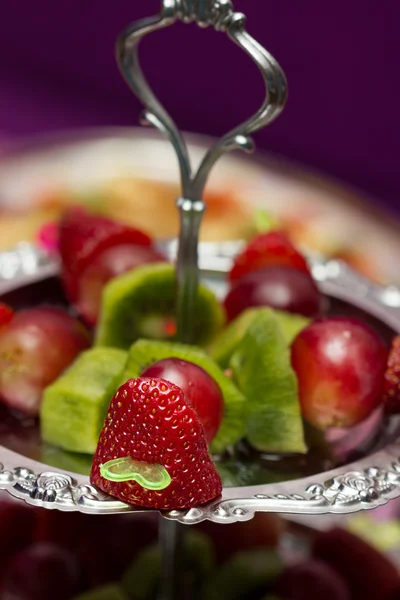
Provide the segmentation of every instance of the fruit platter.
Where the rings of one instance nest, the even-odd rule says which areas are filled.
[[[223,523],[251,520],[257,512],[300,513],[304,514],[347,513],[378,506],[400,495],[399,428],[400,398],[400,289],[373,282],[337,258],[327,260],[313,253],[306,254],[287,233],[271,223],[245,242],[198,242],[205,205],[203,193],[211,169],[223,154],[238,149],[249,151],[255,146],[250,135],[277,117],[285,105],[287,89],[285,77],[277,62],[244,30],[244,16],[234,12],[231,2],[220,3],[209,0],[192,9],[166,1],[158,17],[134,24],[117,40],[117,55],[123,76],[145,105],[144,122],[166,133],[178,157],[182,190],[176,204],[179,217],[178,239],[160,241],[138,224],[101,215],[81,206],[70,206],[40,232],[41,245],[24,243],[0,256],[0,435],[1,453],[0,488],[30,504],[52,509],[102,514],[157,510],[169,520],[191,525],[206,520]],[[266,100],[256,115],[214,144],[194,173],[183,137],[151,92],[139,68],[137,49],[142,36],[174,23],[178,18],[225,31],[257,63],[266,84]]]
[[[13,252],[18,267],[14,278],[0,280],[1,304],[0,350],[2,415],[0,438],[3,467],[0,486],[29,503],[67,510],[114,513],[153,509],[186,524],[208,519],[222,523],[248,520],[258,511],[318,514],[345,513],[378,506],[399,495],[400,466],[398,462],[399,363],[400,293],[393,287],[380,287],[352,271],[345,263],[304,257],[283,233],[274,230],[258,235],[230,256],[222,243],[200,245],[201,282],[195,344],[189,347],[176,342],[176,326],[172,309],[174,244],[157,244],[142,231],[78,209],[68,209],[58,225],[58,255],[25,244]],[[136,497],[125,502],[117,490],[124,487],[124,462],[112,446],[127,430],[103,425],[107,409],[114,412],[125,396],[132,402],[132,391],[127,382],[153,390],[150,396],[140,387],[144,414],[158,414],[172,393],[202,442],[192,462],[207,461],[207,482],[214,486],[205,497],[181,496],[177,504],[161,489],[154,494],[164,502]],[[163,436],[162,450],[171,446],[168,461],[177,466],[191,446],[185,420],[171,412],[172,428],[161,422],[157,425],[158,437],[150,435],[136,415],[137,435],[130,439],[138,446],[129,448],[129,454],[150,465],[159,436]],[[183,493],[170,487],[172,471],[165,466],[153,475],[167,491]],[[116,472],[116,481],[103,478],[99,469],[103,463]],[[132,428],[129,412],[120,416]],[[183,474],[177,469],[180,487]],[[189,465],[191,481],[196,477]],[[152,445],[149,455],[142,451]]]

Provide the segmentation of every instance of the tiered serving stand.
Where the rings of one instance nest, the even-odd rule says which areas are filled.
[[[245,31],[245,16],[235,12],[231,0],[164,0],[159,15],[134,23],[120,37],[117,44],[117,56],[123,77],[145,106],[141,122],[155,127],[166,135],[175,150],[180,170],[182,194],[177,203],[180,219],[180,231],[176,255],[178,295],[177,317],[179,338],[183,342],[191,342],[194,302],[199,278],[206,280],[219,294],[223,295],[225,275],[232,261],[232,244],[199,244],[199,232],[204,210],[203,191],[211,170],[219,158],[232,150],[240,149],[250,152],[255,148],[250,134],[268,124],[280,114],[286,101],[287,87],[285,76],[276,61]],[[223,137],[206,154],[197,171],[193,171],[185,142],[174,122],[152,93],[140,68],[138,50],[141,39],[156,30],[172,25],[179,20],[197,23],[200,27],[212,26],[240,46],[258,66],[265,82],[266,99],[256,115]],[[344,514],[377,507],[400,495],[400,430],[398,420],[387,421],[363,456],[340,467],[298,479],[256,486],[224,488],[222,496],[205,506],[198,506],[186,511],[172,511],[160,513],[160,538],[165,550],[163,599],[173,598],[176,576],[174,559],[180,524],[192,525],[207,520],[223,524],[249,520],[258,512],[290,513],[320,515],[329,513]],[[9,433],[0,437],[0,487],[16,498],[44,508],[106,515],[128,512],[141,511],[104,494],[91,485],[87,476],[47,464],[42,458],[40,443],[26,451],[16,452]],[[339,261],[327,261],[315,256],[310,258],[313,274],[325,294],[331,299],[360,310],[389,330],[400,333],[400,289],[372,284]],[[58,262],[31,244],[21,243],[18,247],[0,255],[0,298],[22,298],[28,290],[48,290],[58,273]],[[176,243],[163,244],[162,249],[171,256],[175,255]]]

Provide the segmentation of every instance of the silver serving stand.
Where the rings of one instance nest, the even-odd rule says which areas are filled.
[[[253,151],[254,145],[251,134],[267,125],[279,115],[286,103],[287,85],[283,71],[271,55],[245,31],[245,16],[235,12],[231,0],[163,0],[160,14],[132,24],[117,41],[117,59],[124,78],[145,107],[141,123],[157,128],[169,139],[176,153],[180,170],[182,194],[176,203],[180,216],[180,228],[176,259],[178,292],[177,305],[178,336],[182,342],[190,343],[192,339],[193,308],[200,276],[204,276],[219,292],[232,257],[232,245],[217,244],[201,248],[199,266],[199,232],[204,211],[203,192],[210,172],[220,157],[233,150]],[[178,20],[197,23],[201,27],[210,26],[227,34],[229,38],[242,48],[257,65],[265,82],[266,98],[258,112],[250,119],[227,134],[206,153],[197,171],[193,171],[185,141],[174,122],[153,94],[140,68],[138,51],[141,40],[152,32],[172,25]],[[344,468],[337,469],[307,478],[276,484],[225,488],[221,497],[205,506],[198,506],[189,510],[164,512],[160,524],[160,538],[164,553],[163,578],[160,599],[175,599],[178,579],[176,553],[180,532],[176,524],[195,524],[205,520],[223,524],[250,520],[257,511],[319,515],[329,513],[343,514],[379,506],[400,495],[400,451],[396,431],[389,426],[387,432],[387,443],[383,449]],[[16,498],[44,508],[99,514],[113,514],[139,510],[105,495],[90,484],[88,477],[56,469],[0,446],[0,487]],[[400,332],[400,292],[397,288],[376,286],[357,275],[342,263],[335,261],[327,262],[316,258],[311,261],[314,276],[325,294],[344,300],[374,316],[393,329]],[[18,248],[0,255],[0,295],[32,283],[43,281],[58,273],[58,264],[29,244],[21,244]],[[168,245],[164,250],[174,252]]]

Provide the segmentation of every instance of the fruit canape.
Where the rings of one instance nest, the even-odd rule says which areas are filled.
[[[400,369],[399,341],[395,338],[390,353],[377,331],[357,318],[328,316],[328,302],[319,290],[304,256],[293,246],[286,234],[276,230],[257,235],[236,257],[228,279],[228,289],[223,303],[205,286],[200,284],[194,319],[194,346],[181,345],[176,340],[174,267],[157,251],[151,238],[143,231],[73,208],[64,215],[59,226],[57,243],[61,259],[61,279],[69,306],[65,309],[42,307],[16,311],[4,305],[0,307],[0,399],[13,410],[40,418],[40,430],[43,441],[71,453],[94,455],[90,481],[104,491],[135,505],[163,509],[187,508],[217,498],[230,474],[227,465],[242,444],[252,452],[275,456],[306,455],[308,443],[305,426],[324,432],[332,428],[351,428],[366,420],[377,409],[398,413]]]

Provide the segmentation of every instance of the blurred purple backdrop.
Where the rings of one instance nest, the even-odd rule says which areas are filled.
[[[378,1],[338,0],[334,2],[281,0],[236,0],[235,7],[248,15],[248,28],[280,62],[288,75],[290,96],[286,111],[271,127],[256,136],[259,146],[316,167],[374,194],[389,206],[400,209],[399,147],[400,129],[399,26],[400,6],[397,0]],[[121,79],[114,61],[114,42],[117,35],[129,22],[158,11],[159,0],[107,1],[71,0],[67,3],[45,0],[38,2],[20,0],[2,5],[0,28],[0,135],[23,135],[76,127],[110,125],[136,125],[140,106]],[[143,61],[146,72],[156,91],[184,129],[219,135],[257,108],[263,93],[260,76],[242,52],[220,34],[183,25],[156,34],[143,44]]]

